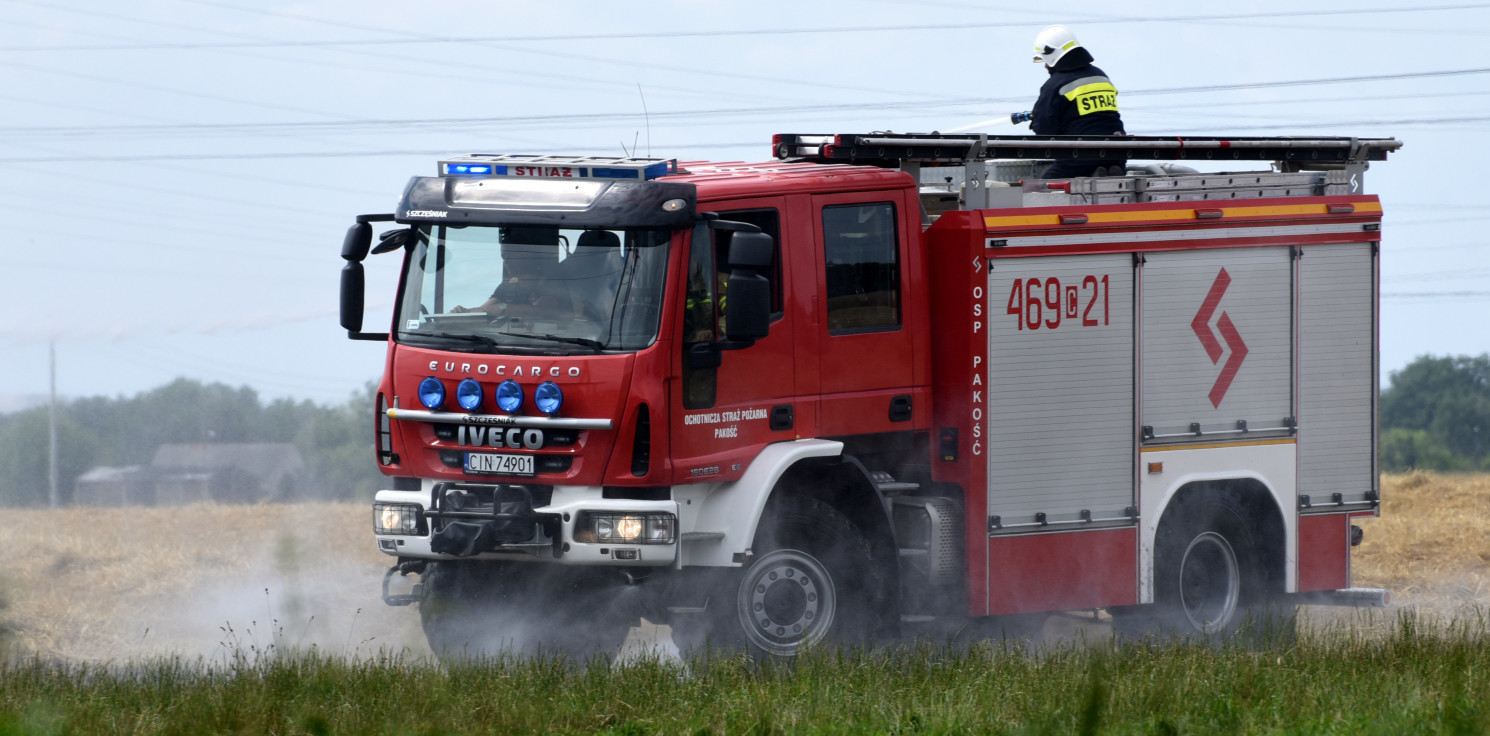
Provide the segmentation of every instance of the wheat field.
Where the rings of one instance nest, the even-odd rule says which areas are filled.
[[[108,662],[168,654],[215,659],[247,649],[261,651],[315,648],[324,654],[353,656],[381,652],[427,653],[415,608],[387,608],[379,598],[381,576],[391,559],[374,549],[369,505],[359,503],[240,506],[199,505],[175,508],[12,510],[4,540],[10,563],[0,570],[0,622],[9,632],[13,651],[72,661]],[[1449,619],[1490,603],[1490,475],[1440,475],[1420,473],[1384,477],[1382,518],[1360,520],[1365,540],[1354,556],[1353,584],[1392,589],[1395,606]]]

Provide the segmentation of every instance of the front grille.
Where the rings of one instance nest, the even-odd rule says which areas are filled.
[[[542,429],[544,439],[541,448],[560,447],[569,447],[575,445],[578,440],[578,430],[552,429]],[[445,442],[458,442],[461,438],[460,425],[443,423],[433,423],[432,427],[436,437]],[[491,446],[484,433],[490,431],[501,431],[495,427],[490,429],[483,427],[477,428],[483,433],[478,444],[472,437],[471,432],[473,428],[467,427],[466,438],[468,445],[473,449],[484,449]],[[492,449],[503,449],[497,446]]]

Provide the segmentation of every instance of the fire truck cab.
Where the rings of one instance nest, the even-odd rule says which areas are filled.
[[[1376,449],[1379,200],[1360,188],[1366,165],[1400,146],[1395,140],[1259,138],[1199,139],[868,134],[776,136],[776,161],[749,164],[590,157],[468,155],[441,161],[435,176],[412,177],[394,214],[360,216],[343,243],[342,323],[352,337],[389,343],[373,421],[378,463],[390,480],[374,502],[375,543],[397,561],[384,578],[385,602],[417,605],[435,652],[612,651],[640,617],[670,625],[680,648],[720,645],[785,658],[819,642],[865,643],[911,627],[963,627],[970,621],[1016,630],[1055,610],[1106,609],[1117,629],[1226,637],[1252,617],[1275,617],[1302,602],[1384,606],[1387,592],[1350,588],[1349,557],[1361,534],[1350,519],[1379,513]],[[362,332],[363,259],[396,251],[403,259],[396,313],[388,333]],[[1126,176],[1039,180],[1036,162],[1072,155],[1176,162],[1131,165]],[[1220,159],[1267,170],[1203,174],[1178,163]],[[420,575],[412,593],[391,592],[396,575]]]

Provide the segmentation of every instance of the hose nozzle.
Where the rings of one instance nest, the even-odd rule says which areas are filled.
[[[1029,122],[1032,118],[1031,111],[1025,111],[1023,112],[1015,112],[1010,115],[1011,124],[1019,124]]]

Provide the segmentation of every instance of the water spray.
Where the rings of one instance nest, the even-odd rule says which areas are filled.
[[[941,132],[950,134],[965,132],[980,128],[1008,124],[1017,125],[1031,121],[1033,115],[1028,111],[1012,113],[1006,116],[1002,116],[947,130]]]

